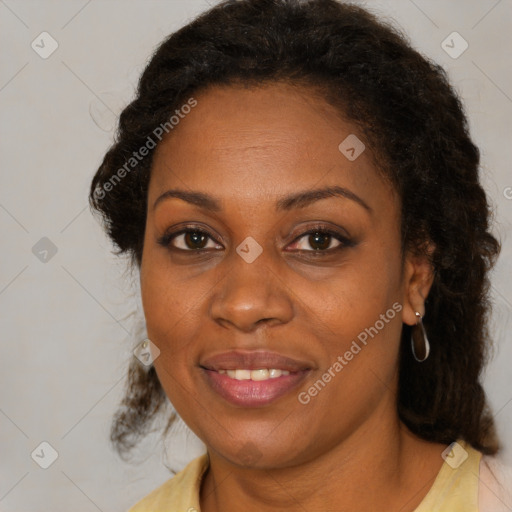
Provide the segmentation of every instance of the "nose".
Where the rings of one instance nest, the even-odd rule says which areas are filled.
[[[251,332],[263,325],[270,326],[284,324],[290,321],[293,316],[294,310],[290,290],[275,264],[270,261],[270,257],[264,256],[265,250],[252,264],[246,261],[235,252],[224,262],[228,270],[227,276],[222,279],[211,299],[210,313],[214,321],[226,328],[235,328],[244,332]]]

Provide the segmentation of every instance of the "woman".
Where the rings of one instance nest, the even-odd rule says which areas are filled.
[[[128,391],[111,433],[120,453],[129,449],[169,398],[176,411],[207,447],[207,452],[132,508],[132,512],[194,510],[209,512],[238,510],[383,511],[475,511],[506,506],[503,482],[493,478],[485,461],[500,448],[480,379],[487,343],[487,276],[500,248],[489,229],[489,207],[478,177],[479,152],[470,139],[464,112],[442,69],[415,52],[400,34],[360,8],[330,0],[244,0],[223,2],[163,41],[142,75],[136,99],[121,113],[117,142],[108,151],[91,184],[90,203],[104,218],[107,232],[120,251],[130,254],[139,271],[151,366],[134,359],[130,369]]]

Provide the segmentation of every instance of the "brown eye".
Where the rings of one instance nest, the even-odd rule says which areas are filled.
[[[196,231],[189,231],[183,234],[184,238],[184,242],[187,248],[194,249],[200,249],[204,248],[206,244],[209,237],[202,232]]]
[[[320,229],[315,229],[307,232],[297,238],[293,245],[293,249],[308,252],[328,252],[333,251],[347,245],[351,244],[343,235]],[[332,242],[338,242],[334,244],[334,246]]]
[[[329,249],[332,239],[332,235],[325,233],[319,232],[313,233],[315,234],[310,234],[308,238],[308,242],[313,249],[318,250],[324,250]]]
[[[161,246],[188,252],[198,252],[207,249],[218,249],[220,247],[207,232],[197,229],[183,229],[177,232],[166,234],[157,241]],[[207,245],[211,242],[210,246]]]

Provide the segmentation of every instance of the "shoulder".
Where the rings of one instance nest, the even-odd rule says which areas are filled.
[[[130,508],[128,512],[167,512],[170,510],[199,510],[199,496],[201,481],[204,473],[208,466],[208,456],[206,453],[193,460],[181,471],[158,487],[145,497]]]
[[[443,463],[429,491],[421,503],[413,512],[432,512],[436,511],[465,512],[478,512],[479,470],[482,454],[462,439],[449,445],[442,453]],[[491,510],[482,512],[495,512]]]
[[[490,456],[483,456],[480,463],[479,480],[479,508],[480,512],[509,512],[512,508],[512,467],[506,465],[498,458]]]

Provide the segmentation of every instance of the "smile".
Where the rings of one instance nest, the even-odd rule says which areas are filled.
[[[215,394],[234,406],[247,408],[267,406],[295,390],[309,373],[309,370],[291,372],[287,370],[273,369],[257,369],[253,370],[243,369],[221,370],[217,371],[201,368],[207,385]]]
[[[261,369],[252,370],[248,369],[233,369],[227,370],[223,369],[219,369],[217,373],[223,374],[227,374],[228,377],[241,381],[242,380],[262,381],[280,377],[283,375],[288,375],[291,373],[287,370],[275,369],[267,369],[263,368]]]

